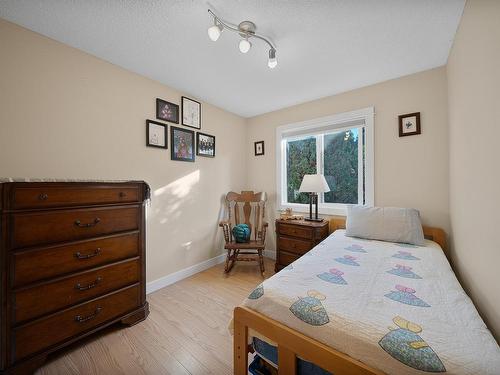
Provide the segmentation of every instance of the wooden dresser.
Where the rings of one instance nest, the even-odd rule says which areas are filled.
[[[316,222],[289,220],[289,221],[277,219],[275,223],[276,229],[276,258],[275,271],[277,272],[299,258],[327,237],[329,233],[329,224],[328,220],[321,222]]]
[[[1,304],[0,317],[0,373],[29,374],[44,363],[47,354],[116,322],[131,325],[145,319],[148,314],[148,306],[145,296],[145,216],[144,203],[149,194],[149,186],[143,182],[100,183],[91,182],[9,182],[0,184],[0,219],[1,227],[0,262],[2,283],[0,293]]]

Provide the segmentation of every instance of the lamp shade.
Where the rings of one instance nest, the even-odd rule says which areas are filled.
[[[329,186],[326,181],[323,174],[306,174],[303,178],[301,185],[298,192],[308,192],[313,193],[329,192],[330,190]]]

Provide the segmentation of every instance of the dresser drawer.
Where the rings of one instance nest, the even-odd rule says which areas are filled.
[[[139,255],[140,242],[140,236],[138,232],[128,234],[118,235],[96,240],[87,240],[69,245],[64,245],[12,253],[13,275],[12,286],[17,287],[41,280],[80,271],[124,259]]]
[[[309,241],[306,241],[293,238],[281,237],[280,235],[278,245],[280,250],[282,250],[296,254],[302,255],[309,251],[313,247],[313,243]]]
[[[16,248],[89,238],[101,235],[124,231],[137,230],[140,224],[141,210],[140,206],[121,208],[100,208],[42,212],[38,213],[20,213],[12,214],[12,248]]]
[[[95,297],[137,282],[139,279],[141,270],[139,260],[138,259],[125,261],[115,264],[102,267],[98,269],[86,271],[51,282],[44,283],[40,285],[20,290],[14,292],[14,315],[15,323],[38,317]],[[40,303],[41,296],[43,296],[43,303]]]
[[[292,263],[301,257],[298,255],[282,251],[280,251],[279,254],[278,258],[278,263],[283,266],[286,266]]]
[[[308,239],[313,239],[313,228],[304,227],[292,225],[284,224],[279,224],[279,231],[278,229],[279,234]]]
[[[86,187],[81,185],[73,187],[70,184],[63,187],[54,186],[22,187],[14,187],[12,195],[12,209],[30,209],[43,208],[105,204],[138,202],[142,201],[139,186],[133,186],[129,185],[120,187],[115,185],[109,186],[90,186]]]
[[[51,316],[32,322],[13,330],[14,350],[14,360],[17,361],[29,355],[63,342],[79,334],[86,332],[99,325],[140,307],[140,289],[138,284],[127,288],[82,304],[60,312]]]

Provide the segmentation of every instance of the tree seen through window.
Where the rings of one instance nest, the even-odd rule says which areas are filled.
[[[354,128],[349,130],[290,140],[286,140],[286,162],[287,196],[287,203],[309,203],[308,193],[298,193],[304,174],[323,173],[331,191],[324,194],[323,202],[328,203],[358,204],[358,166],[359,128]],[[322,155],[322,171],[317,159],[317,150],[320,146]]]

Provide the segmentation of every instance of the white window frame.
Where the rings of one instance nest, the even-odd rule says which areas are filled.
[[[348,125],[350,122],[364,120],[365,137],[365,206],[374,206],[374,118],[375,114],[374,107],[368,107],[362,109],[333,115],[306,121],[283,125],[276,128],[276,162],[277,206],[281,211],[289,208],[297,212],[309,212],[309,204],[289,203],[285,201],[287,196],[286,173],[285,162],[286,164],[286,142],[283,141],[287,133],[302,131],[309,131],[313,133],[319,128],[327,127],[333,131],[340,131],[344,128],[352,128]],[[325,215],[340,215],[345,216],[347,212],[347,205],[339,203],[328,203],[320,202],[318,206],[319,213]],[[360,146],[358,158],[358,171],[362,171],[362,150]],[[358,186],[358,194],[362,194],[362,186]],[[322,159],[324,155],[319,155],[319,163],[323,163]]]

